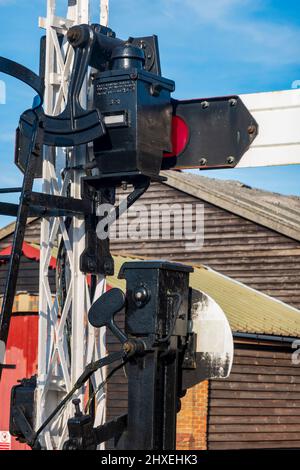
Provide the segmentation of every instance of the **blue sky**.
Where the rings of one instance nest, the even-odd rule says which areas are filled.
[[[110,26],[123,38],[156,33],[159,37],[163,75],[176,81],[175,98],[191,98],[289,89],[294,80],[300,80],[300,2],[294,0],[110,0]],[[0,0],[0,55],[16,60],[37,71],[39,56],[39,39],[43,32],[38,27],[38,17],[45,14],[46,0]],[[7,89],[7,103],[0,106],[0,187],[20,185],[22,177],[13,165],[14,131],[20,113],[31,105],[33,95],[27,88],[14,80],[1,76],[5,80]],[[219,178],[238,179],[251,185],[286,194],[300,194],[300,166],[271,168],[209,171],[202,174]],[[98,21],[96,10],[100,0],[95,0],[92,7],[94,21]],[[1,226],[8,219],[0,219]]]

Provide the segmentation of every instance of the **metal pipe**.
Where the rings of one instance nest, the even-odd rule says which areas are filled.
[[[22,187],[16,187],[14,188],[0,188],[0,194],[19,193],[22,191]]]
[[[285,343],[292,343],[295,341],[300,340],[300,338],[294,337],[288,337],[278,336],[268,335],[262,334],[248,333],[233,332],[233,337],[235,338],[254,339],[262,341],[269,341]]]

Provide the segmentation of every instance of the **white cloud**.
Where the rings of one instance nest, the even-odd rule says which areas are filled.
[[[0,133],[0,142],[5,143],[13,143],[15,139],[15,133],[9,132],[4,132]]]
[[[194,12],[197,16],[193,18],[205,22],[212,22],[220,25],[227,18],[229,19],[232,15],[236,16],[237,12],[243,13],[244,11],[250,12],[258,9],[261,2],[261,0],[257,0],[255,4],[250,0],[215,0],[211,1],[207,0],[162,0],[164,11],[170,15],[180,17],[180,15],[189,10]]]
[[[300,28],[287,22],[277,22],[272,19],[268,19],[270,4],[268,0],[169,0],[163,0],[165,14],[174,19],[183,16],[190,19],[190,26],[196,25],[210,27],[212,35],[217,33],[223,35],[224,41],[223,46],[232,47],[232,54],[238,54],[238,59],[247,62],[255,62],[267,65],[281,65],[298,64],[300,55]],[[206,39],[210,41],[210,36]]]
[[[211,21],[221,24],[225,19],[230,20],[230,16],[235,15],[239,12],[248,12],[254,9],[254,2],[250,0],[215,0],[212,2],[200,0],[185,0],[186,5],[194,10],[201,16],[202,20]],[[257,1],[255,5],[258,5]]]

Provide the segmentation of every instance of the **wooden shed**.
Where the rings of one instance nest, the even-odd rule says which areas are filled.
[[[197,250],[187,250],[185,239],[165,238],[159,234],[156,238],[124,239],[125,222],[122,218],[118,229],[121,237],[111,241],[112,249],[115,255],[132,256],[155,259],[161,258],[189,263],[207,275],[198,278],[198,288],[207,291],[211,288],[227,314],[234,332],[236,354],[232,374],[228,380],[203,383],[189,391],[182,402],[182,410],[178,418],[178,448],[187,449],[296,448],[300,448],[300,366],[292,362],[293,342],[300,337],[299,319],[300,297],[299,291],[300,259],[300,199],[253,189],[238,182],[222,181],[185,173],[165,172],[168,182],[153,184],[139,202],[151,211],[151,204],[161,203],[202,205],[204,212],[204,244]],[[126,405],[125,387],[116,376],[111,382],[112,389],[108,389],[108,398],[120,403],[120,409]],[[32,219],[28,225],[26,240],[32,244],[39,243],[40,220]],[[0,232],[0,250],[10,245],[14,228],[13,224]],[[244,295],[239,292],[239,288],[248,290],[247,308],[239,303]],[[222,276],[227,287],[217,288],[213,283]],[[257,296],[265,301],[270,302],[267,311],[257,302]],[[117,406],[107,412],[117,414]],[[128,220],[134,220],[135,214],[131,213]],[[193,225],[194,214],[191,210],[190,217]],[[234,300],[235,304],[228,305],[228,299]],[[234,297],[232,283],[237,293]]]
[[[129,254],[142,257],[171,259],[196,265],[202,264],[269,295],[300,308],[300,198],[295,196],[287,196],[255,189],[235,181],[225,181],[199,176],[195,174],[170,171],[161,173],[169,179],[164,184],[153,184],[133,208],[142,203],[150,212],[152,203],[183,204],[202,204],[204,213],[204,245],[197,250],[186,251],[186,240],[173,237],[167,240],[161,237],[146,239],[124,240],[124,226],[120,225],[120,240],[112,240],[112,248],[115,253]],[[195,222],[195,210],[191,215],[193,225]],[[133,213],[128,219],[136,217]]]
[[[232,372],[229,378],[223,381],[217,380],[211,380],[209,384],[207,430],[207,448],[211,450],[285,448],[300,448],[300,365],[292,363],[292,355],[295,351],[289,342],[280,341],[276,344],[273,338],[270,342],[254,340],[244,343],[238,342],[236,337],[235,346],[235,356]]]
[[[147,207],[156,202],[172,204],[203,204],[204,214],[204,245],[197,251],[185,250],[185,241],[173,239],[129,240],[113,241],[112,246],[116,253],[128,253],[143,257],[158,257],[199,265],[205,265],[258,291],[300,309],[300,198],[262,191],[234,181],[222,181],[191,174],[175,172],[164,172],[168,179],[166,183],[153,185],[140,201]],[[296,316],[294,330],[286,331],[286,320],[283,315],[280,327],[272,315],[266,316],[252,302],[254,316],[246,318],[244,310],[237,311],[236,323],[231,323],[235,336],[235,357],[232,375],[227,381],[210,381],[207,400],[203,394],[204,384],[187,394],[187,404],[182,406],[187,418],[179,418],[179,425],[182,436],[181,448],[235,449],[248,448],[300,448],[299,381],[300,366],[291,362],[293,338],[299,336]],[[203,403],[197,410],[197,402]],[[207,407],[207,418],[203,408]],[[192,418],[189,408],[193,407]],[[227,296],[222,292],[223,299]]]

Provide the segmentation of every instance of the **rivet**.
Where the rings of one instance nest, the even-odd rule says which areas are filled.
[[[207,109],[209,106],[209,102],[208,101],[205,101],[201,102],[201,105],[202,109]]]

